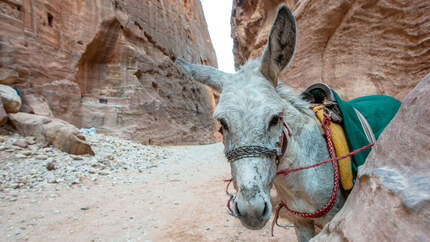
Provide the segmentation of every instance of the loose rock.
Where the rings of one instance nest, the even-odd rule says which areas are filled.
[[[49,164],[48,162],[46,166],[47,170],[51,171],[57,169],[55,167],[55,163],[51,162],[49,162]]]
[[[17,140],[17,141],[13,143],[13,145],[23,148],[27,148],[28,146],[28,145],[25,141],[21,140]]]

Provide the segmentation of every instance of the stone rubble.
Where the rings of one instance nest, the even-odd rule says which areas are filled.
[[[0,198],[13,202],[19,198],[18,194],[28,191],[43,191],[50,189],[49,186],[56,185],[63,187],[81,186],[88,183],[96,182],[99,177],[110,177],[116,183],[121,183],[132,182],[130,179],[115,175],[122,171],[132,171],[141,173],[144,170],[156,167],[159,162],[167,158],[168,153],[164,148],[153,146],[147,146],[113,137],[100,134],[86,134],[85,138],[91,144],[96,156],[84,155],[80,156],[76,155],[71,155],[51,146],[44,148],[42,144],[36,143],[34,137],[28,137],[24,138],[18,134],[14,134],[10,136],[0,135]],[[27,145],[26,149],[15,145],[18,143]]]

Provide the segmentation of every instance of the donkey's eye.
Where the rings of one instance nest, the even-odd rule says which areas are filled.
[[[220,119],[219,121],[221,125],[220,133],[221,131],[221,134],[223,130],[228,131],[228,127],[224,119]]]
[[[280,119],[280,116],[276,115],[274,116],[273,116],[269,124],[269,127],[273,127],[273,126],[277,125]]]

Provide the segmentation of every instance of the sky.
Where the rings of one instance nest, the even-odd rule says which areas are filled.
[[[230,21],[232,4],[232,0],[201,0],[202,5],[212,43],[214,47],[217,56],[218,66],[219,69],[226,72],[234,73],[234,64],[232,51],[233,49],[233,41],[231,37],[231,28]]]

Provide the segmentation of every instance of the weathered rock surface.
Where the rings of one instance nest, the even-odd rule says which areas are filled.
[[[6,68],[0,68],[0,84],[7,85],[11,85],[18,81],[19,76],[17,72],[14,70]]]
[[[7,113],[15,113],[19,111],[21,107],[21,99],[19,95],[17,93],[12,87],[0,84],[0,95],[3,105],[4,108]]]
[[[365,164],[360,168],[357,182],[343,208],[313,241],[427,241],[430,237],[430,114],[430,73],[406,97],[398,113],[379,138]]]
[[[22,136],[32,136],[36,137],[37,141],[41,143],[45,143],[53,146],[61,150],[70,154],[82,155],[84,154],[95,155],[90,145],[85,141],[85,137],[81,134],[80,134],[78,129],[72,125],[64,121],[59,119],[25,113],[9,114],[9,118]]]
[[[29,94],[45,97],[55,117],[63,119],[81,128],[96,127],[98,131],[145,143],[161,144],[172,143],[206,143],[214,141],[215,122],[211,118],[213,102],[206,88],[187,79],[180,73],[173,61],[177,55],[195,63],[203,63],[216,66],[216,58],[208,33],[201,6],[199,0],[181,1],[160,0],[139,1],[135,0],[89,1],[36,0],[32,1],[0,1],[0,68],[5,66],[18,74],[19,83],[14,84],[24,95]],[[32,112],[30,106],[25,105],[25,110]]]
[[[8,116],[4,108],[2,100],[0,98],[0,126],[4,125],[8,120]]]
[[[263,50],[277,6],[281,2],[286,2],[294,11],[297,21],[298,30],[297,47],[295,57],[290,66],[279,79],[289,84],[296,90],[301,92],[309,85],[316,82],[325,82],[337,90],[343,97],[348,99],[369,94],[385,94],[401,99],[430,71],[430,7],[430,0],[377,1],[369,0],[358,1],[340,0],[318,1],[299,0],[277,1],[260,0],[246,1],[234,0],[232,16],[232,36],[234,40],[234,51],[236,67],[243,64],[248,60],[259,57]]]
[[[52,117],[53,117],[53,114],[49,107],[48,100],[42,96],[33,94],[30,94],[26,95],[22,95],[22,106],[28,106],[29,110],[28,109],[28,113],[30,113],[43,116]],[[21,110],[19,111],[22,111],[22,107]]]

